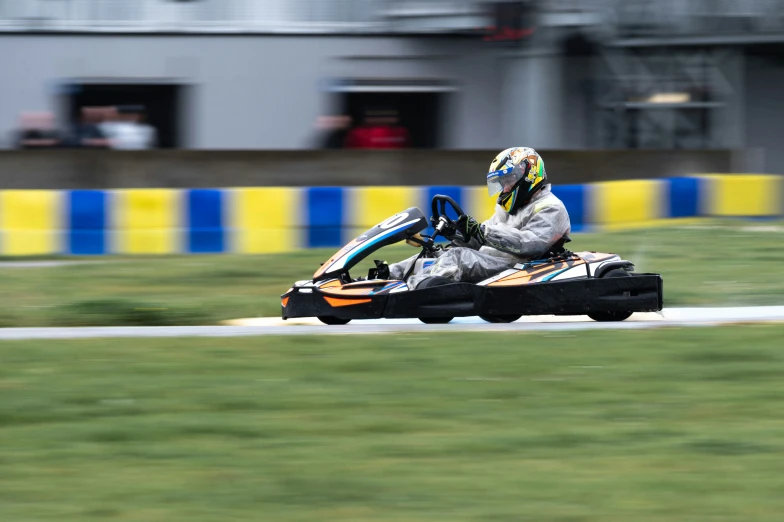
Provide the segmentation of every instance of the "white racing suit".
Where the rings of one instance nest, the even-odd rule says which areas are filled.
[[[412,274],[408,280],[408,287],[412,289],[429,277],[441,276],[454,281],[478,282],[493,276],[521,262],[538,259],[550,252],[558,242],[569,241],[570,221],[565,205],[552,193],[549,183],[537,192],[528,203],[514,214],[507,213],[501,206],[497,205],[493,216],[483,223],[485,241],[483,245],[475,236],[467,243],[454,239],[452,247],[440,252],[437,261],[420,272]],[[391,279],[402,279],[418,255],[389,266]]]

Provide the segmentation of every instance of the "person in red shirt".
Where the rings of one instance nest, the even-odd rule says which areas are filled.
[[[399,149],[411,147],[410,134],[406,128],[399,124],[399,119],[395,111],[371,111],[366,114],[363,125],[352,129],[346,138],[345,148],[372,149]]]

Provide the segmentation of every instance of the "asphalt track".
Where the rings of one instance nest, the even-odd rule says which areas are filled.
[[[314,319],[304,319],[284,321],[278,318],[239,319],[220,326],[140,327],[0,328],[0,340],[66,339],[167,337],[242,337],[266,335],[335,335],[382,334],[404,332],[454,332],[477,331],[487,332],[532,331],[621,330],[672,327],[714,326],[732,324],[743,324],[784,322],[784,306],[769,307],[668,308],[659,313],[645,313],[635,314],[625,322],[611,323],[597,323],[584,316],[565,317],[547,316],[525,317],[516,322],[507,324],[488,324],[477,317],[457,318],[447,325],[427,325],[415,320],[371,320],[355,321],[343,326],[326,326]]]

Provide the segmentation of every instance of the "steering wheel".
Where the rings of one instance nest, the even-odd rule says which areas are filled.
[[[449,204],[459,217],[465,213],[455,200],[445,195],[436,195],[432,198],[431,205],[432,215],[431,220],[435,228],[435,231],[432,237],[434,238],[438,235],[443,235],[442,233],[448,229],[456,233],[456,223],[446,215],[446,204]],[[465,241],[465,237],[461,234],[458,235]]]

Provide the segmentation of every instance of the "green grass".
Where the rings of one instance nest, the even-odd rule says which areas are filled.
[[[91,259],[97,263],[49,268],[0,268],[0,326],[143,324],[213,324],[232,318],[279,315],[279,295],[295,280],[307,279],[333,251],[321,249],[290,254],[259,256],[219,255]],[[779,277],[784,259],[784,232],[748,229],[761,224],[750,222],[708,222],[694,227],[676,227],[601,234],[578,234],[569,246],[574,250],[594,250],[616,252],[637,264],[637,270],[663,273],[665,282],[665,306],[708,305],[759,305],[784,303],[784,279]],[[415,254],[415,248],[397,245],[383,250],[373,257],[394,261]],[[369,258],[353,275],[364,275],[373,261]]]
[[[0,520],[20,522],[55,520],[61,522],[99,520],[187,522],[249,520],[300,521],[506,521],[577,522],[780,521],[784,508],[784,326],[751,326],[721,328],[579,333],[350,336],[225,339],[110,340],[0,343]]]

